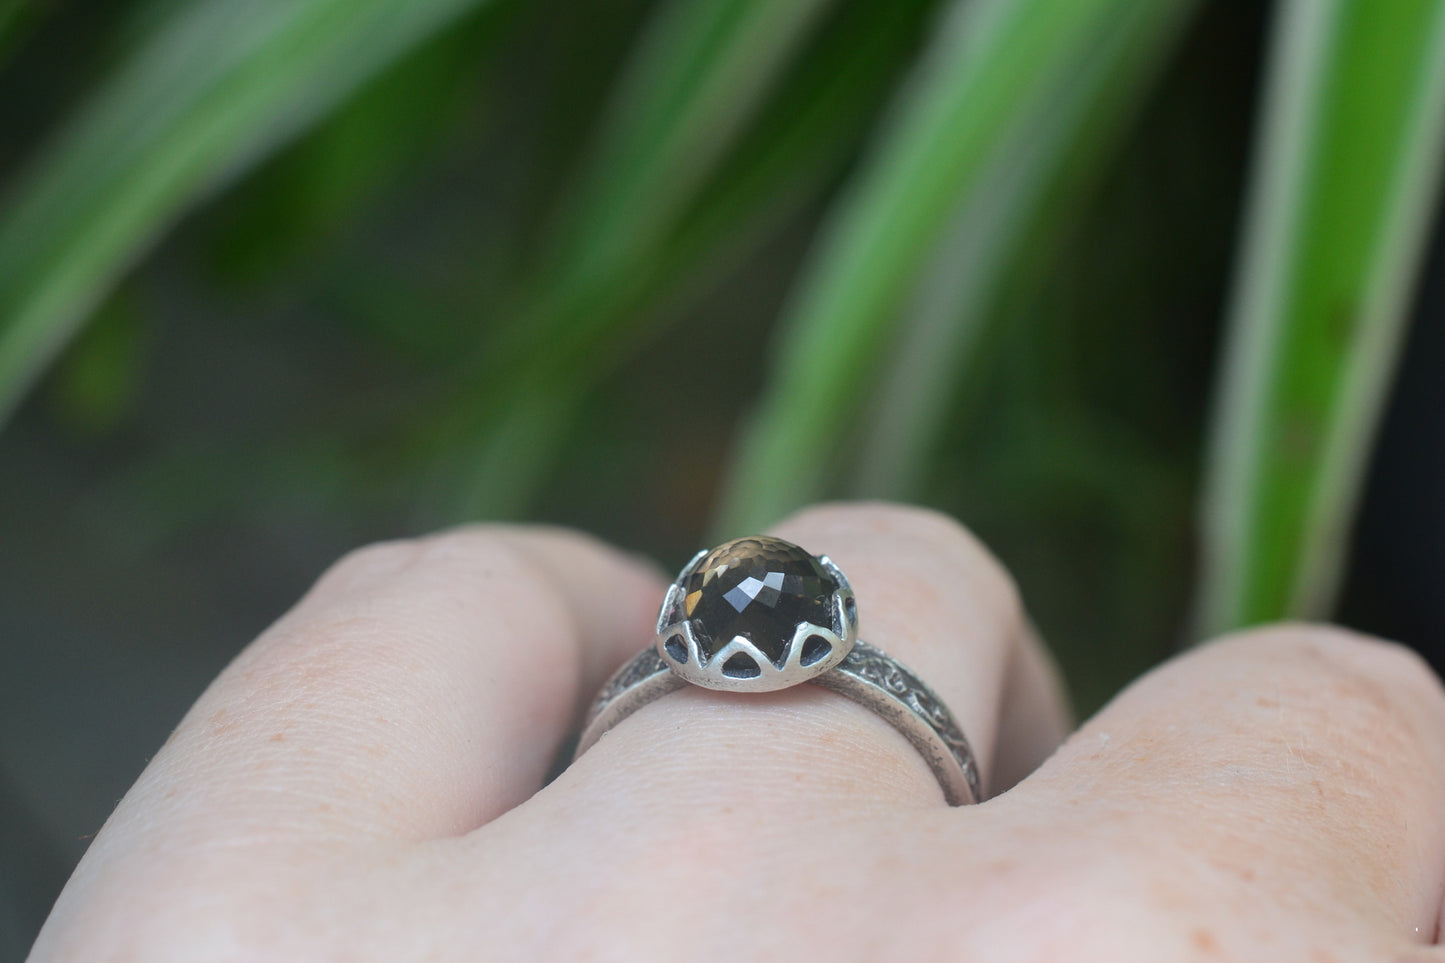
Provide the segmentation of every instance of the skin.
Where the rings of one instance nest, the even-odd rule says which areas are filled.
[[[925,511],[880,505],[838,505],[806,510],[774,533],[836,559],[857,590],[863,636],[915,669],[951,705],[972,742],[994,796],[979,806],[949,808],[918,754],[893,730],[864,709],[812,685],[754,698],[685,689],[637,712],[539,792],[556,750],[605,676],[648,641],[665,581],[633,559],[579,534],[538,528],[482,527],[362,549],[344,559],[209,687],[116,810],[70,880],[32,952],[33,961],[884,959],[1014,961],[1116,960],[1434,961],[1445,872],[1445,692],[1422,661],[1402,647],[1319,625],[1277,625],[1209,643],[1148,673],[1072,734],[1052,665],[1030,631],[1011,580],[985,549],[952,520]]]

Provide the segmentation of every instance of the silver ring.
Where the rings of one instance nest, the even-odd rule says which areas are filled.
[[[668,589],[659,613],[656,642],[619,669],[600,690],[590,709],[575,755],[580,756],[618,723],[652,701],[688,685],[738,692],[774,691],[808,681],[832,689],[873,711],[903,734],[929,764],[950,806],[974,803],[981,799],[979,770],[967,741],[949,709],[913,672],[882,651],[858,639],[857,602],[845,576],[833,562],[780,539],[754,535],[696,554]]]

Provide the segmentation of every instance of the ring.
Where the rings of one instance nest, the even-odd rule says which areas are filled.
[[[645,705],[688,684],[735,692],[768,692],[810,682],[834,690],[873,711],[904,735],[930,766],[949,805],[971,804],[981,800],[979,769],[965,737],[947,706],[910,670],[879,649],[858,639],[858,614],[855,596],[843,572],[826,556],[814,556],[792,543],[766,536],[752,536],[696,553],[669,588],[660,609],[655,643],[624,665],[605,683],[590,708],[574,757],[579,757],[613,727]]]

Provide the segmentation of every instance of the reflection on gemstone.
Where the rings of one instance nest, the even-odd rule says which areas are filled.
[[[831,626],[831,597],[839,585],[820,563],[804,549],[779,539],[759,535],[726,543],[707,554],[683,584],[685,617],[694,620],[694,630],[706,660],[737,636],[744,636],[779,667],[786,661],[788,647],[798,623],[805,621],[822,626]]]

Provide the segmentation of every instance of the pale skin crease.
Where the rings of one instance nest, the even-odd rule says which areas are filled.
[[[1295,961],[1445,961],[1436,940],[1445,876],[1445,696],[1434,674],[1405,649],[1324,626],[1265,628],[1200,647],[1145,676],[1062,742],[1070,724],[1046,655],[1033,639],[1009,577],[955,522],[927,512],[874,504],[824,506],[793,517],[773,532],[838,561],[858,593],[862,636],[911,666],[951,705],[979,755],[993,799],[951,810],[910,745],[867,711],[812,685],[762,697],[679,691],[628,718],[550,785],[538,792],[556,749],[605,675],[648,641],[664,580],[627,557],[580,535],[554,530],[487,527],[369,548],[347,557],[213,682],[106,824],[63,893],[30,957],[38,961],[668,960]]]

